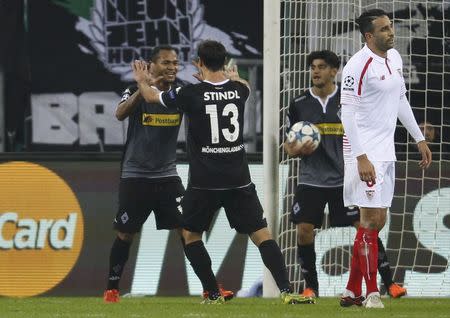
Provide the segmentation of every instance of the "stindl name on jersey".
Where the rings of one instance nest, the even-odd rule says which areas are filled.
[[[203,96],[204,96],[204,101],[211,101],[226,100],[230,100],[239,99],[241,98],[239,95],[237,90],[233,90],[235,91],[215,92],[205,92]]]

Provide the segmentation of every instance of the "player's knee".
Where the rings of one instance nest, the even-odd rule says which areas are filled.
[[[305,245],[312,244],[314,241],[314,236],[313,232],[299,232],[297,235],[298,244],[301,245]]]
[[[376,210],[370,210],[367,212],[361,213],[360,226],[364,228],[371,229],[378,229],[379,225],[379,216]]]
[[[202,233],[192,232],[188,230],[184,229],[182,231],[182,241],[184,241],[184,244],[187,245],[196,241],[200,241],[202,238]]]
[[[130,233],[118,232],[117,235],[119,238],[120,239],[123,241],[131,243],[133,240],[135,235],[134,233]]]
[[[380,230],[385,226],[386,220],[386,213],[382,211],[379,215],[377,222],[377,229]]]
[[[308,245],[313,243],[314,241],[314,229],[313,225],[309,224],[304,224],[302,223],[297,226],[297,241],[299,245]]]
[[[256,246],[260,246],[261,243],[265,241],[273,239],[267,227],[265,227],[263,228],[258,230],[250,234],[249,235],[249,236],[252,241]]]

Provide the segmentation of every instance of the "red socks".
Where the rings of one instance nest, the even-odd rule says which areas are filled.
[[[362,231],[358,230],[355,238],[353,247],[351,263],[350,274],[346,289],[352,291],[356,298],[362,294],[362,274],[360,268],[358,253],[358,249],[359,243],[362,237]]]
[[[360,227],[357,232],[354,243],[350,275],[349,280],[347,285],[347,289],[353,292],[356,298],[362,294],[362,278],[363,276],[366,282],[367,295],[373,292],[378,292],[377,281],[377,275],[378,241],[378,230],[373,230]]]

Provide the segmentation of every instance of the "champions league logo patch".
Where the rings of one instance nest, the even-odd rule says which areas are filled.
[[[236,33],[228,34],[214,27],[208,25],[204,20],[204,9],[199,0],[148,0],[138,1],[93,0],[93,4],[90,21],[80,17],[76,27],[88,37],[95,52],[85,46],[79,45],[81,51],[90,54],[95,54],[110,72],[120,75],[123,81],[133,81],[133,76],[130,64],[133,60],[140,59],[148,60],[153,47],[161,45],[170,45],[177,50],[180,63],[178,78],[182,80],[192,82],[196,80],[191,75],[197,71],[191,63],[195,53],[196,48],[200,41],[213,38],[223,43],[231,55],[240,56],[245,53],[234,47],[234,39],[238,38],[242,42],[249,38],[245,35]],[[257,50],[249,45],[245,45],[245,49],[252,54],[261,54]]]
[[[355,81],[353,77],[351,76],[346,76],[343,82],[343,90],[352,91],[354,90],[353,86],[354,86]]]

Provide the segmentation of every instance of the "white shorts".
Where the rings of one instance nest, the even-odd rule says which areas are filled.
[[[381,162],[371,162],[374,166],[376,175],[376,183],[372,185],[360,180],[360,178],[357,166],[357,162],[345,163],[344,178],[344,189],[343,193],[344,199],[344,204],[346,207],[353,206],[373,208],[387,208],[391,206],[394,192],[395,178],[395,162],[391,161],[383,161]]]

